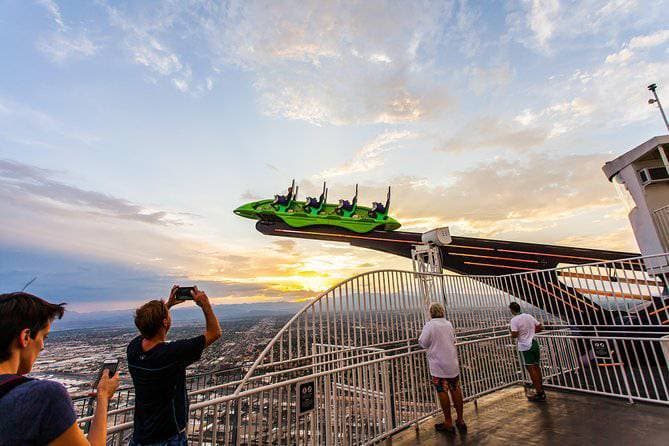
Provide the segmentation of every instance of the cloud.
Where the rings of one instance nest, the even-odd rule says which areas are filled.
[[[616,53],[608,55],[605,60],[606,63],[620,64],[626,62],[631,59],[634,53],[628,48],[624,48]]]
[[[648,94],[645,87],[653,80],[663,85],[669,84],[669,60],[654,62],[641,61],[633,66],[602,67],[592,73],[592,79],[589,83],[591,88],[589,94],[595,97],[591,101],[595,106],[593,112],[603,121],[608,120],[611,125],[622,125],[645,120],[656,112],[647,104]]]
[[[572,235],[559,240],[557,243],[562,245],[584,247],[589,247],[594,249],[615,250],[626,252],[638,252],[639,248],[635,241],[633,233],[630,227],[618,229],[606,233],[583,235]]]
[[[245,192],[240,195],[240,199],[247,200],[254,200],[254,201],[258,200],[262,198],[261,195],[248,189]]]
[[[519,122],[544,122],[549,124],[549,139],[562,135],[572,135],[576,131],[611,129],[619,132],[620,127],[645,121],[657,112],[647,104],[649,96],[646,86],[652,82],[656,82],[661,85],[669,84],[669,61],[661,58],[656,60],[636,60],[632,63],[627,63],[630,58],[624,51],[611,55],[600,65],[588,70],[577,69],[570,76],[550,79],[544,89],[536,91],[537,96],[544,95],[548,104],[540,109],[528,109],[514,118]]]
[[[182,222],[174,218],[167,211],[152,211],[129,201],[98,192],[85,190],[66,184],[55,179],[55,172],[29,165],[9,160],[0,160],[0,195],[9,202],[43,212],[71,212],[160,225],[181,225]]]
[[[518,0],[509,2],[508,13],[506,20],[509,30],[508,36],[527,47],[545,54],[564,49],[568,51],[574,49],[574,41],[580,38],[589,39],[597,38],[606,44],[627,30],[634,29],[656,22],[658,17],[662,17],[663,11],[662,2],[641,2],[634,0]]]
[[[390,213],[399,220],[407,230],[427,230],[439,226],[450,225],[454,234],[484,237],[510,237],[527,240],[528,235],[550,228],[552,234],[579,232],[569,220],[590,212],[607,212],[620,206],[615,190],[602,173],[600,168],[610,156],[604,154],[551,156],[529,153],[520,160],[499,158],[473,166],[469,169],[456,172],[449,180],[448,185],[431,185],[429,180],[412,177],[400,177],[392,179],[393,189],[393,200]],[[364,191],[367,196],[382,196],[384,190],[381,186],[373,187],[367,185]]]
[[[383,165],[385,161],[384,155],[393,150],[401,147],[401,142],[416,136],[410,131],[388,131],[379,135],[356,152],[353,158],[340,166],[326,170],[316,175],[319,177],[328,178],[356,173],[366,172]]]
[[[661,45],[665,43],[669,40],[669,29],[665,29],[663,30],[659,30],[651,34],[647,35],[637,36],[631,39],[629,43],[629,47],[635,49],[646,48],[650,48],[656,46]]]
[[[547,48],[549,39],[553,36],[554,30],[554,26],[560,10],[560,2],[557,0],[532,0],[530,10],[528,16],[528,25],[534,34],[534,37],[539,47],[543,48]]]
[[[75,31],[65,23],[58,4],[52,0],[37,0],[37,3],[43,6],[47,11],[57,28],[47,37],[45,36],[40,38],[37,43],[37,48],[41,51],[54,62],[61,63],[72,58],[83,58],[91,56],[97,53],[99,47],[92,42],[84,30]]]
[[[508,85],[514,76],[514,71],[508,62],[504,62],[487,68],[473,66],[468,68],[466,71],[470,77],[469,81],[471,89],[478,95],[481,95],[497,87],[502,87]]]
[[[630,39],[627,43],[623,45],[622,49],[616,53],[611,54],[606,57],[605,62],[613,64],[622,64],[628,61],[634,57],[636,52],[632,50],[646,50],[663,44],[669,40],[669,30],[660,30],[651,34],[636,36]]]
[[[451,105],[445,88],[423,74],[422,69],[433,56],[435,41],[441,37],[441,27],[450,12],[449,5],[427,4],[414,5],[365,3],[351,7],[333,3],[298,3],[293,5],[248,3],[238,11],[240,20],[231,24],[223,53],[224,59],[253,73],[256,77],[255,84],[261,95],[261,105],[267,114],[308,121],[316,124],[387,123],[411,122],[431,116]]]
[[[465,151],[498,148],[510,149],[521,152],[538,146],[545,142],[549,136],[548,130],[542,127],[529,125],[534,119],[516,120],[517,122],[506,121],[500,118],[486,117],[481,117],[470,122],[437,146],[434,150],[454,153]]]
[[[437,57],[439,44],[445,40],[444,21],[461,21],[459,35],[472,37],[473,32],[461,28],[472,21],[463,3],[454,15],[451,3],[389,4],[370,2],[348,5],[331,2],[258,2],[193,4],[186,2],[167,2],[149,9],[137,4],[114,6],[103,3],[112,23],[124,33],[124,44],[135,62],[170,80],[177,89],[186,92],[211,90],[212,79],[231,67],[236,67],[249,73],[260,96],[259,103],[265,114],[310,122],[314,124],[391,123],[411,122],[432,117],[451,106],[451,100],[443,82],[439,82],[425,70]]]
[[[173,5],[166,3],[163,10],[154,9],[152,14],[141,14],[134,18],[120,9],[103,2],[103,6],[107,13],[111,24],[121,30],[124,34],[123,42],[126,49],[130,54],[134,62],[147,68],[153,73],[169,78],[173,86],[183,93],[192,92],[198,94],[212,89],[212,81],[209,77],[194,87],[192,83],[192,70],[189,64],[182,61],[176,50],[172,48],[162,39],[158,35],[167,30],[173,25],[174,21],[170,11]],[[189,6],[184,4],[184,14]]]
[[[284,239],[282,240],[277,240],[273,241],[273,244],[276,245],[281,252],[286,252],[290,253],[295,251],[297,244],[297,242],[293,240],[288,239]]]
[[[52,116],[42,111],[21,103],[0,96],[0,138],[24,145],[37,146],[44,148],[54,148],[58,138],[70,143],[76,142],[88,145],[97,142],[101,138],[76,128],[71,128]]]
[[[19,290],[32,278],[37,277],[36,281],[30,285],[29,291],[50,301],[67,302],[69,311],[95,311],[135,307],[146,300],[165,298],[172,284],[192,284],[195,280],[184,274],[176,274],[143,265],[135,265],[91,258],[85,255],[75,255],[15,246],[8,246],[0,243],[0,259],[13,259],[10,265],[6,265],[0,260],[0,292]],[[238,303],[264,301],[295,301],[315,296],[315,292],[304,289],[281,290],[274,283],[224,280],[198,280],[196,284],[207,292],[213,303]]]

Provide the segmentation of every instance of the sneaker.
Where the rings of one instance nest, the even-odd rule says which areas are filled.
[[[546,397],[545,392],[541,392],[530,396],[528,396],[528,400],[532,402],[544,402],[546,401]]]
[[[455,434],[455,427],[452,426],[448,427],[443,423],[438,423],[436,424],[435,425],[435,430],[439,432],[443,432],[449,434]]]

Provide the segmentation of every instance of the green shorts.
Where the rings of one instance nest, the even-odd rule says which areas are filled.
[[[539,365],[540,361],[540,350],[538,342],[533,339],[531,347],[528,351],[521,351],[525,365]]]

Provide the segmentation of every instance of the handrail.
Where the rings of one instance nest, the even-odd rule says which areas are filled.
[[[467,395],[481,395],[516,382],[523,372],[508,334],[508,302],[522,300],[536,307],[523,307],[540,320],[548,331],[538,334],[537,339],[547,352],[546,378],[554,385],[576,390],[603,392],[599,379],[620,380],[619,370],[591,369],[583,362],[592,339],[607,340],[624,348],[619,354],[628,356],[626,362],[632,364],[658,361],[660,334],[665,333],[668,310],[662,288],[668,281],[664,273],[648,273],[648,259],[669,257],[669,253],[496,276],[491,275],[467,276],[386,269],[364,272],[343,280],[304,304],[277,332],[239,379],[188,392],[194,397],[191,411],[208,409],[191,415],[213,424],[192,424],[193,435],[215,439],[217,430],[229,441],[248,441],[254,434],[266,439],[293,438],[294,430],[285,437],[264,431],[250,425],[251,416],[265,426],[278,424],[280,429],[294,429],[296,424],[282,410],[295,403],[293,389],[297,383],[314,379],[319,386],[331,386],[328,391],[355,405],[355,396],[348,395],[346,389],[322,377],[331,376],[340,383],[363,378],[371,387],[355,384],[381,399],[390,397],[379,390],[416,380],[426,372],[422,348],[416,345],[417,336],[425,320],[424,307],[427,301],[444,299],[450,318],[458,330],[457,345],[468,353],[462,373],[470,384],[463,387]],[[398,407],[403,413],[401,423],[388,425],[374,414],[367,414],[377,434],[424,413],[429,403],[424,389],[415,388]],[[605,299],[579,294],[570,304],[563,299],[584,283],[592,288],[627,292],[631,288],[640,295],[652,297],[651,301],[633,307],[620,305],[621,299]],[[391,385],[375,375],[383,361],[389,361],[382,367],[401,367],[407,374]],[[664,400],[660,390],[635,390],[634,399]],[[591,317],[571,318],[564,310],[574,312],[591,308],[602,312]],[[317,424],[307,428],[322,442],[325,428]],[[547,293],[536,297],[537,290],[527,285],[539,283]],[[220,431],[222,421],[216,414],[226,414],[226,423],[234,423]],[[497,357],[501,358],[498,369],[485,364]],[[333,416],[332,410],[340,410],[326,405],[319,409]],[[111,415],[129,411],[131,407],[109,411]],[[631,378],[635,386],[651,384]],[[285,400],[275,400],[279,387]],[[128,423],[114,427],[114,432],[122,431]],[[420,364],[418,376],[414,376],[413,366]],[[633,285],[621,284],[618,278],[624,278]],[[363,417],[358,408],[352,417]],[[658,281],[656,285],[649,284],[648,277]],[[398,380],[393,370],[390,380]],[[564,278],[553,279],[565,271]],[[272,402],[258,406],[257,401]],[[362,442],[376,437],[366,436]],[[667,386],[663,379],[658,385]],[[349,372],[359,367],[360,372]]]
[[[565,266],[546,270],[512,273],[501,275],[487,275],[465,276],[427,272],[420,272],[391,269],[383,269],[365,272],[352,276],[329,288],[305,304],[275,335],[258,356],[247,372],[236,390],[234,394],[239,394],[250,377],[255,373],[259,366],[276,344],[294,325],[297,321],[318,303],[327,297],[333,295],[334,291],[341,289],[359,279],[364,277],[386,273],[406,274],[416,277],[431,277],[435,278],[462,277],[481,282],[488,286],[494,286],[485,281],[490,280],[496,280],[507,279],[511,281],[523,277],[531,277],[536,274],[549,273],[557,274],[577,268],[581,270],[587,268],[616,268],[616,265],[639,263],[642,267],[644,260],[666,257],[665,253],[647,256],[640,256],[610,261],[601,261],[571,266]],[[587,306],[595,307],[588,303],[583,304]]]

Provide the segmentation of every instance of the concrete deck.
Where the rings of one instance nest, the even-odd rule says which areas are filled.
[[[469,429],[466,435],[457,434],[453,436],[437,432],[433,428],[435,422],[443,422],[443,416],[428,420],[420,425],[418,433],[413,427],[395,435],[388,443],[394,446],[425,445],[604,445],[669,445],[669,407],[639,403],[629,405],[626,401],[590,395],[556,392],[547,392],[548,401],[544,403],[530,403],[526,399],[522,388],[517,387],[500,391],[478,400],[478,409],[471,403],[466,404],[464,417]]]

